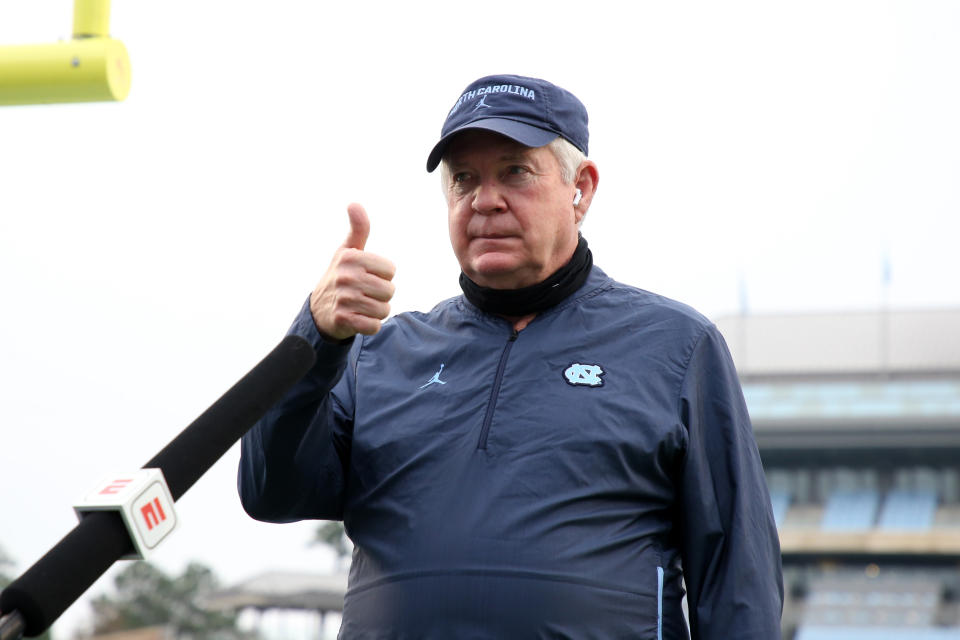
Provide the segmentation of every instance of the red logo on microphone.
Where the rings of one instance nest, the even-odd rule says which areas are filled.
[[[169,533],[176,527],[176,521],[172,500],[159,481],[148,486],[132,502],[132,515],[135,514],[136,526],[144,547],[152,550]]]
[[[120,492],[128,486],[134,480],[131,478],[122,478],[113,480],[98,493],[102,495],[114,495]]]
[[[159,497],[155,497],[153,501],[140,508],[141,513],[149,531],[162,522],[166,520],[166,516],[162,507]]]
[[[127,558],[144,558],[177,527],[178,522],[173,500],[160,469],[142,469],[134,472],[114,475],[103,481],[74,508],[79,518],[92,511],[114,511],[119,512],[133,542],[134,550]]]

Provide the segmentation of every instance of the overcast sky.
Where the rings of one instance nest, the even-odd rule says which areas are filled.
[[[754,313],[877,309],[885,300],[897,309],[960,306],[960,81],[960,4],[953,2],[610,2],[360,3],[114,0],[111,27],[131,53],[133,89],[124,103],[0,108],[0,487],[0,543],[24,570],[75,525],[71,504],[105,474],[139,467],[269,351],[280,338],[347,232],[346,203],[361,201],[373,220],[369,248],[397,263],[395,310],[422,309],[459,292],[438,179],[423,168],[444,118],[464,87],[481,74],[512,73],[544,77],[574,92],[586,103],[591,119],[590,155],[600,166],[599,190],[583,228],[598,265],[621,280],[687,302],[713,318],[747,309]],[[158,565],[178,573],[190,558],[209,564],[228,584],[269,568],[330,569],[326,552],[305,546],[316,525],[261,525],[243,515],[235,490],[236,447],[177,504],[183,526],[154,557]],[[43,43],[70,36],[72,0],[0,0],[0,44]],[[55,629],[63,633],[89,612],[85,597]],[[884,290],[884,262],[892,274]]]

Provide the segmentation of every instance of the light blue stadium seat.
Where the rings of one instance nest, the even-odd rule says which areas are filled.
[[[783,523],[791,502],[791,496],[789,492],[776,490],[770,490],[771,505],[776,525],[778,529],[782,528]]]
[[[827,531],[841,531],[864,530],[872,528],[875,522],[879,503],[879,493],[873,490],[839,490],[831,494],[827,501],[821,523],[821,529]]]
[[[931,490],[894,490],[888,494],[882,508],[878,522],[878,528],[885,530],[926,530],[932,527],[936,512],[938,500],[935,492]]]

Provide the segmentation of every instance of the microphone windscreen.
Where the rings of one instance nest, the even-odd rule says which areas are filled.
[[[298,336],[288,334],[270,354],[147,463],[143,468],[160,468],[175,502],[298,381],[308,372],[315,362],[315,352],[311,344]]]
[[[119,558],[133,552],[133,545],[119,511],[97,511],[86,514],[77,526],[65,536],[28,570],[0,592],[0,611],[7,613],[17,610],[25,620],[24,635],[30,637],[40,635],[91,585]]]
[[[143,467],[161,469],[174,500],[178,499],[314,365],[315,351],[307,341],[297,336],[287,336],[275,349]],[[38,561],[0,593],[0,613],[18,611],[25,619],[25,636],[32,637],[42,633],[118,559],[133,552],[133,544],[118,511],[86,513],[80,523]]]

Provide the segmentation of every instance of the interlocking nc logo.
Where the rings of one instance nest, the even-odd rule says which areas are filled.
[[[590,364],[572,363],[564,372],[565,380],[571,385],[597,387],[603,386],[604,382],[601,376],[605,373],[598,364]]]

